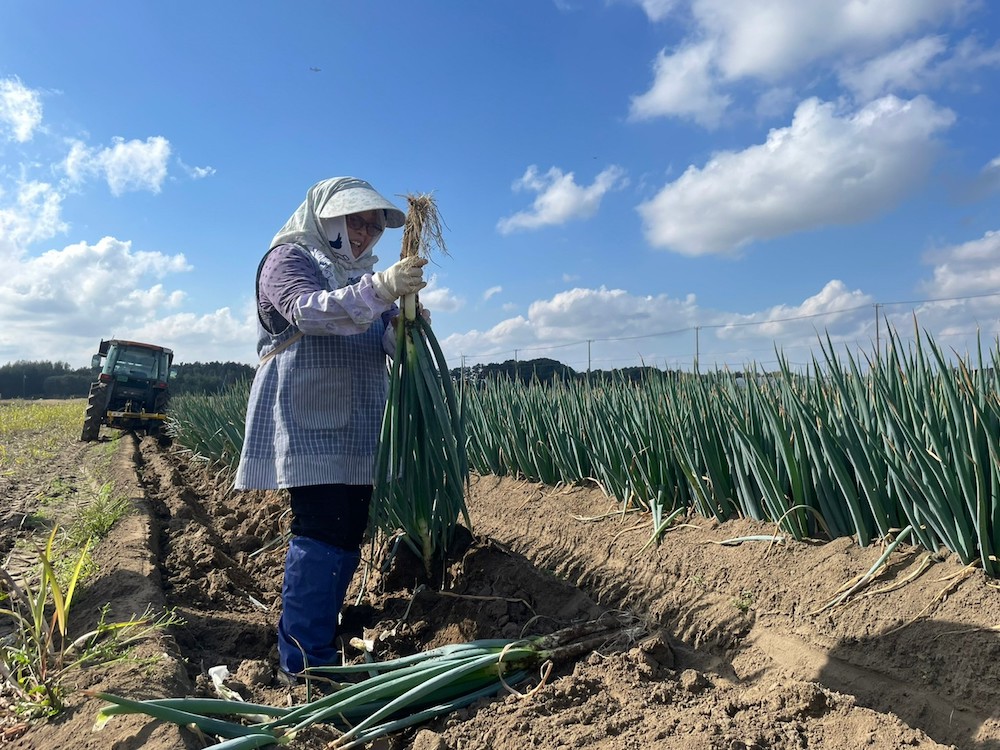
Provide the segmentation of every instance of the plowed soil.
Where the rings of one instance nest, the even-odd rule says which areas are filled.
[[[428,750],[555,748],[648,749],[921,748],[1000,749],[1000,589],[977,568],[965,568],[952,556],[900,545],[879,577],[837,606],[824,609],[842,585],[865,573],[885,550],[857,547],[852,541],[719,543],[739,537],[774,534],[774,527],[742,520],[719,524],[693,516],[651,545],[652,519],[621,509],[595,488],[554,488],[494,477],[475,477],[468,495],[474,535],[437,581],[424,581],[416,564],[399,554],[388,572],[355,577],[341,632],[374,640],[376,658],[462,641],[550,632],[572,622],[612,615],[640,622],[644,632],[631,643],[614,643],[500,695],[376,746]],[[127,435],[119,440],[113,473],[135,507],[95,553],[98,566],[73,610],[81,629],[108,603],[114,618],[142,612],[149,605],[174,608],[186,623],[138,647],[130,661],[79,673],[67,710],[53,720],[28,726],[11,716],[1,739],[18,748],[153,750],[202,748],[211,742],[190,731],[137,716],[115,718],[99,733],[91,729],[102,702],[82,692],[88,687],[135,698],[214,694],[207,671],[224,664],[233,675],[228,684],[252,701],[281,705],[306,699],[303,688],[285,688],[275,680],[275,629],[279,613],[287,508],[281,493],[230,493],[225,482],[151,439]],[[0,479],[4,497],[2,551],[10,550],[39,486],[56,475],[72,483],[109,437],[96,444],[69,443],[39,476]],[[336,738],[332,730],[318,729],[289,746],[320,749]]]

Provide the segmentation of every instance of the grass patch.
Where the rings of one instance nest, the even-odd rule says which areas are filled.
[[[0,473],[10,473],[18,467],[27,463],[50,460],[67,440],[75,440],[81,427],[86,401],[79,399],[54,401],[26,401],[18,400],[0,403]]]
[[[83,633],[70,620],[74,596],[85,580],[98,572],[90,552],[132,508],[131,498],[114,483],[113,462],[121,445],[116,438],[82,447],[78,440],[86,402],[79,400],[62,401],[17,401],[0,403],[0,474],[23,480],[24,486],[42,488],[17,506],[23,514],[12,553],[0,571],[0,683],[6,708],[27,719],[50,717],[60,712],[73,683],[66,678],[77,670],[122,659],[132,659],[130,645],[162,628],[180,622],[172,612],[133,614],[127,621],[111,622],[108,604],[100,612],[96,627]],[[73,462],[52,461],[68,450],[73,445]],[[87,611],[87,622],[92,624],[94,611]]]
[[[69,688],[66,683],[70,674],[83,668],[127,658],[129,646],[163,628],[180,623],[171,611],[156,615],[148,611],[141,616],[118,622],[107,622],[108,606],[103,607],[97,628],[81,634],[73,633],[70,618],[74,596],[89,559],[89,545],[80,551],[69,567],[68,576],[64,578],[57,571],[57,556],[54,550],[57,531],[54,527],[44,548],[38,551],[38,574],[31,580],[16,581],[5,569],[0,568],[0,583],[3,589],[0,616],[6,617],[11,632],[0,641],[0,675],[14,696],[10,706],[17,715],[30,719],[54,716],[62,710]]]
[[[85,401],[80,399],[53,401],[20,401],[0,402],[0,438],[16,433],[31,432],[47,432],[54,429],[65,435],[75,436],[82,424]]]
[[[129,498],[115,491],[114,485],[110,482],[105,482],[99,489],[92,501],[84,505],[73,521],[67,532],[70,543],[77,547],[82,547],[92,540],[100,540],[108,534],[116,522],[128,514],[132,506]]]

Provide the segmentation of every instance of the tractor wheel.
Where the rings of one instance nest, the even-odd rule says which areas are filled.
[[[96,441],[99,437],[102,415],[105,409],[107,400],[107,387],[102,383],[96,383],[91,385],[81,437],[81,441],[87,442]]]
[[[168,445],[171,441],[166,429],[166,424],[159,420],[150,420],[147,422],[146,435],[156,438],[160,445]],[[165,413],[169,399],[169,395],[166,393],[157,394],[154,404],[153,411],[156,413]]]

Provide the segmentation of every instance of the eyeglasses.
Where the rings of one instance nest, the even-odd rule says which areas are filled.
[[[379,234],[383,231],[383,227],[378,223],[366,221],[363,217],[357,214],[350,214],[346,216],[347,226],[351,229],[357,231],[365,230],[369,237],[375,235]]]

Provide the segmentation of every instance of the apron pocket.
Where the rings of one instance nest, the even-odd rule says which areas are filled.
[[[351,411],[351,381],[349,367],[330,367],[328,368],[297,368],[292,371],[291,376],[293,416],[296,423],[305,429],[342,429],[348,425]]]

